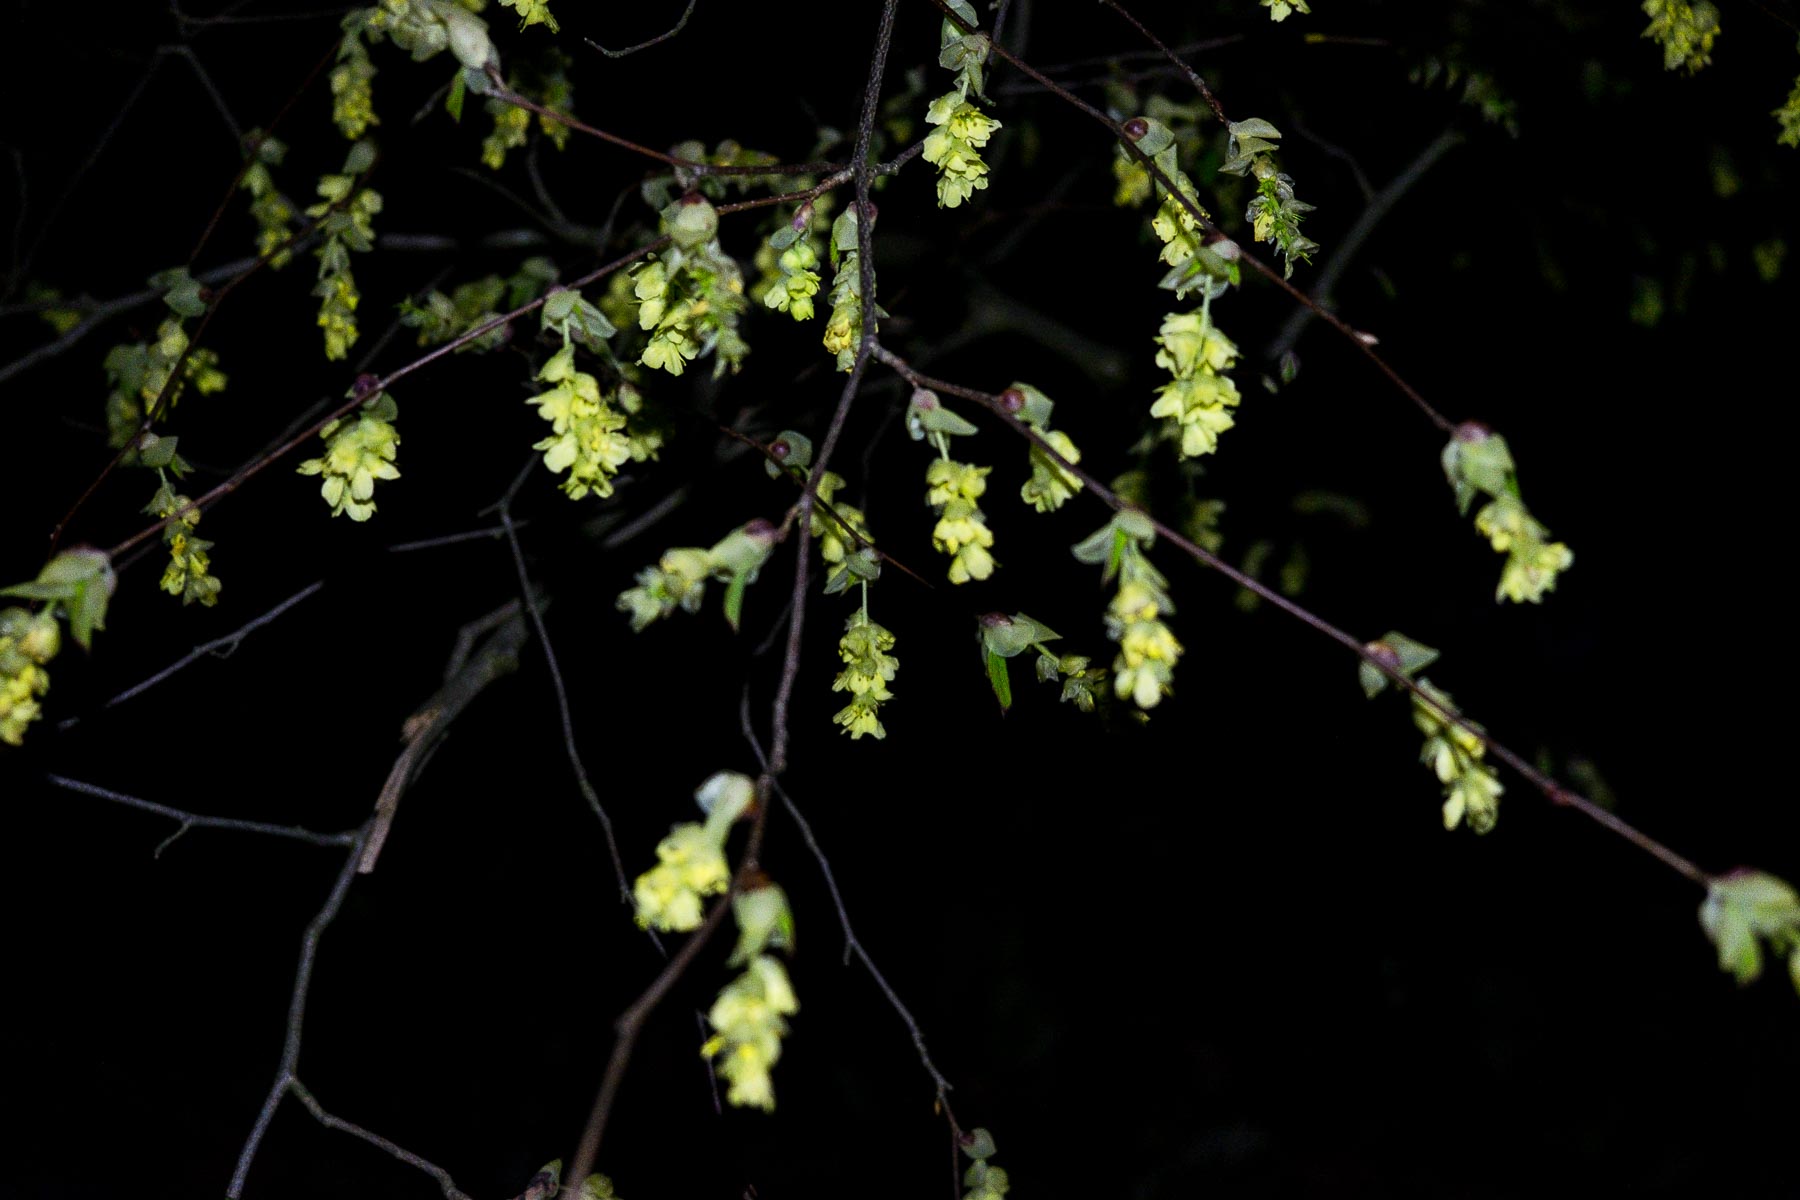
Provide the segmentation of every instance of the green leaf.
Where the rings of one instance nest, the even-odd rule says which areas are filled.
[[[456,123],[460,123],[462,117],[464,102],[467,92],[467,86],[463,72],[459,69],[453,80],[445,102],[446,110]]]
[[[987,674],[1003,714],[1013,705],[1007,658],[989,649],[986,655]]]
[[[1438,659],[1439,651],[1416,641],[1396,631],[1389,631],[1379,639],[1366,645],[1367,651],[1389,662],[1409,680]],[[1359,681],[1367,697],[1372,698],[1386,688],[1390,682],[1388,676],[1366,660],[1359,663]]]
[[[726,590],[724,602],[724,614],[729,625],[734,633],[739,632],[743,601],[752,572],[742,571],[733,574]]]
[[[1717,950],[1720,969],[1733,975],[1741,986],[1753,981],[1762,973],[1762,941],[1769,941],[1779,952],[1800,949],[1800,897],[1788,883],[1778,877],[1746,868],[1737,870],[1714,880],[1699,912],[1700,923]]]
[[[162,290],[164,301],[172,311],[184,318],[198,317],[205,312],[207,306],[200,294],[201,285],[189,273],[185,267],[176,267],[153,275],[148,281],[152,287]]]
[[[139,460],[143,466],[155,469],[168,468],[176,457],[177,437],[159,437],[152,433],[146,435],[139,445]]]

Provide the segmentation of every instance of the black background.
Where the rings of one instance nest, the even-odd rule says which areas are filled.
[[[813,598],[787,785],[828,849],[860,936],[919,1019],[964,1123],[992,1128],[1019,1196],[1790,1194],[1797,1001],[1780,974],[1742,992],[1715,969],[1690,883],[1512,780],[1494,835],[1445,834],[1403,704],[1362,700],[1343,652],[1163,550],[1188,655],[1150,725],[1080,716],[1020,678],[1015,711],[999,718],[968,639],[977,612],[1024,609],[1102,657],[1104,591],[1064,550],[1105,518],[1091,500],[1039,517],[1006,498],[1025,476],[1023,447],[987,428],[968,455],[996,465],[989,507],[1003,570],[979,589],[924,588],[891,571],[871,600],[901,658],[885,743],[839,739],[829,722],[840,598]],[[1228,500],[1226,555],[1303,540],[1313,566],[1304,602],[1362,637],[1396,627],[1446,651],[1431,675],[1504,740],[1555,769],[1595,763],[1627,819],[1717,871],[1745,862],[1794,877],[1787,592],[1794,274],[1762,282],[1749,247],[1788,233],[1800,153],[1774,145],[1771,118],[1796,69],[1789,5],[1728,7],[1714,65],[1693,79],[1664,73],[1633,4],[1330,5],[1276,27],[1249,5],[1137,9],[1171,40],[1244,35],[1197,58],[1232,116],[1274,120],[1326,256],[1362,207],[1341,146],[1379,187],[1447,127],[1467,134],[1384,221],[1339,285],[1339,306],[1437,407],[1507,434],[1533,511],[1576,550],[1576,564],[1541,608],[1492,604],[1498,562],[1455,511],[1436,461],[1442,437],[1339,338],[1311,328],[1295,385],[1269,396],[1254,381],[1289,305],[1256,283],[1215,309],[1246,353],[1243,412],[1200,489]],[[206,516],[223,602],[187,611],[155,592],[156,555],[128,567],[92,658],[68,648],[30,745],[0,757],[11,1013],[4,1019],[5,1195],[219,1195],[275,1068],[298,942],[339,865],[336,851],[198,829],[153,858],[172,823],[46,786],[48,770],[193,810],[337,830],[361,823],[392,759],[400,723],[433,689],[456,630],[517,591],[503,541],[393,554],[390,545],[480,527],[537,435],[528,327],[500,354],[445,363],[399,386],[402,472],[367,526],[328,520],[313,487],[279,463]],[[472,1196],[505,1197],[575,1142],[622,1011],[661,962],[621,910],[598,828],[575,790],[540,652],[461,720],[406,800],[378,872],[357,882],[321,947],[299,1073],[327,1107],[445,1166]],[[709,611],[630,637],[611,599],[663,546],[701,544],[793,500],[715,428],[818,430],[840,385],[807,328],[752,313],[744,375],[718,388],[700,371],[650,385],[681,417],[681,438],[609,502],[634,515],[684,484],[687,500],[641,539],[608,553],[582,530],[606,505],[568,503],[540,472],[517,503],[586,758],[635,873],[705,774],[754,765],[738,726],[743,697],[764,734],[778,663],[752,651],[783,618],[788,557],[751,591],[741,638]],[[1002,71],[993,186],[956,213],[935,210],[922,162],[880,194],[884,341],[922,360],[995,312],[995,292],[1036,310],[1023,331],[964,341],[930,360],[933,372],[986,389],[1037,381],[1101,478],[1125,469],[1156,376],[1150,339],[1167,304],[1139,218],[1113,208],[1105,131]],[[189,45],[242,126],[267,123],[333,43],[331,18],[196,25],[151,4],[72,21],[65,5],[13,3],[5,126],[24,182],[11,262],[72,294],[114,297],[186,257],[237,166],[236,146],[188,61],[165,53],[127,110],[157,45]],[[601,1158],[625,1196],[945,1195],[948,1140],[903,1027],[844,945],[815,863],[778,812],[764,865],[792,894],[801,936],[791,969],[803,1005],[776,1072],[777,1115],[716,1110],[696,1048],[725,951],[707,952],[646,1030]],[[579,45],[648,37],[674,16],[559,3],[583,118],[652,146],[728,137],[797,160],[820,124],[853,127],[876,8],[700,4],[686,33],[659,50],[615,62]],[[208,486],[353,374],[320,358],[306,260],[243,285],[209,331],[232,387],[185,401],[172,426]],[[3,385],[7,579],[34,573],[49,529],[105,462],[100,357],[161,319],[150,305]],[[472,237],[532,220],[474,174],[485,114],[408,123],[450,71],[378,48],[383,231]],[[939,578],[918,493],[926,457],[893,420],[905,393],[875,373],[836,462],[891,555]],[[250,1174],[249,1196],[431,1196],[432,1180],[315,1123],[288,1100]],[[402,295],[515,267],[520,252],[376,253],[357,260],[366,351]],[[578,137],[541,167],[570,219],[598,226],[643,161]],[[1013,32],[1041,64],[1141,49],[1105,8],[1038,3]],[[1406,76],[1425,56],[1450,52],[1491,73],[1518,105],[1516,140]],[[323,577],[324,590],[242,645],[101,716],[107,697]],[[278,130],[295,148],[278,178],[296,200],[343,155],[316,82]],[[107,546],[137,530],[148,484],[122,472],[91,499],[69,536]],[[935,56],[936,18],[902,3],[890,79]],[[1360,530],[1292,509],[1308,488],[1354,495],[1371,516]],[[198,268],[246,253],[251,229],[236,198]],[[0,324],[9,362],[49,334],[16,314]],[[1654,328],[1627,315],[1646,280],[1670,300]],[[489,11],[503,56],[545,39]],[[608,257],[553,244],[566,279]],[[1058,321],[1114,354],[1070,358]],[[748,258],[758,234],[727,223],[725,246]],[[372,362],[389,370],[414,353],[402,335]],[[620,237],[650,215],[627,194]],[[1307,30],[1380,43],[1304,43]],[[497,180],[530,196],[517,161]]]

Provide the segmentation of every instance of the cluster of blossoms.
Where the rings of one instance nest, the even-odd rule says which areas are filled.
[[[1683,0],[1644,0],[1640,8],[1652,19],[1641,35],[1652,39],[1663,49],[1665,70],[1684,68],[1692,74],[1710,63],[1710,52],[1720,29],[1719,13],[1714,5],[1703,0],[1697,3],[1688,3]]]
[[[1241,398],[1235,383],[1223,373],[1234,365],[1239,350],[1212,322],[1208,300],[1198,309],[1185,314],[1167,314],[1156,341],[1159,347],[1155,362],[1174,377],[1160,388],[1150,412],[1153,417],[1167,418],[1170,433],[1179,437],[1181,457],[1195,457],[1216,451],[1219,435],[1235,425],[1230,409],[1239,405]]]
[[[895,644],[894,635],[884,627],[872,621],[867,614],[865,584],[865,604],[851,615],[839,644],[839,655],[845,666],[834,681],[833,691],[849,692],[851,702],[834,715],[834,722],[854,739],[869,736],[884,738],[886,731],[879,718],[880,705],[893,698],[888,686],[897,673],[897,659],[888,653]]]
[[[819,475],[814,488],[816,499],[809,522],[809,535],[820,540],[821,557],[828,567],[824,591],[831,595],[847,590],[852,583],[871,583],[880,577],[880,559],[875,550],[865,514],[859,508],[839,501],[836,496],[845,485],[845,479],[827,470]],[[786,473],[797,482],[806,480],[812,459],[812,443],[806,436],[790,430],[782,432],[769,449],[777,461],[765,464],[771,479]]]
[[[976,426],[944,407],[936,394],[923,388],[914,391],[908,410],[907,421],[910,435],[916,440],[928,440],[940,456],[928,466],[926,503],[939,515],[933,531],[933,545],[941,552],[953,556],[948,573],[953,584],[989,578],[997,565],[990,552],[994,537],[977,502],[987,489],[986,477],[992,469],[951,460],[949,453],[949,438],[976,433]]]
[[[1476,494],[1487,495],[1490,501],[1478,511],[1474,523],[1496,551],[1508,555],[1495,595],[1516,602],[1539,602],[1547,591],[1553,590],[1559,574],[1573,564],[1573,552],[1563,543],[1550,541],[1549,529],[1533,518],[1520,497],[1514,461],[1504,439],[1476,422],[1459,425],[1441,456],[1445,473],[1455,492],[1460,511],[1466,514]]]
[[[1050,421],[1054,405],[1044,393],[1029,384],[1015,383],[998,397],[1001,408],[1038,433],[1063,461],[1059,461],[1034,442],[1029,453],[1031,476],[1020,488],[1021,499],[1042,514],[1056,510],[1083,487],[1083,482],[1063,463],[1078,464],[1082,455],[1069,435],[1051,428]]]
[[[1060,635],[1023,613],[987,613],[979,619],[981,641],[986,654],[989,677],[1003,712],[1011,708],[1012,699],[1007,660],[1029,649],[1037,651],[1036,676],[1040,683],[1062,682],[1061,702],[1074,703],[1082,712],[1091,712],[1095,705],[1095,693],[1108,675],[1104,669],[1091,667],[1091,659],[1080,655],[1059,655],[1044,645],[1049,641],[1060,640]]]
[[[192,506],[189,498],[176,492],[165,479],[144,511],[160,519],[174,518],[163,530],[163,539],[170,551],[170,559],[160,583],[161,588],[172,595],[180,597],[184,605],[195,602],[210,607],[216,603],[222,584],[210,571],[210,552],[213,542],[193,536],[201,515],[199,509]]]
[[[552,116],[537,113],[497,97],[489,97],[485,107],[494,125],[482,144],[482,163],[494,170],[502,169],[509,150],[524,146],[534,118],[543,134],[560,152],[567,146],[569,126]],[[508,90],[537,102],[551,112],[573,118],[573,85],[566,72],[571,60],[559,50],[547,50],[539,69],[514,73],[508,77]]]
[[[1315,207],[1296,199],[1292,177],[1279,171],[1271,154],[1282,135],[1274,125],[1257,117],[1230,123],[1227,156],[1220,172],[1255,178],[1258,189],[1246,208],[1245,219],[1251,221],[1255,241],[1273,243],[1283,256],[1285,275],[1291,276],[1295,261],[1307,262],[1319,246],[1300,232],[1301,221]]]
[[[111,387],[105,405],[110,445],[124,447],[137,435],[150,407],[159,404],[163,412],[170,410],[189,384],[204,396],[225,389],[228,377],[218,368],[218,356],[208,348],[189,350],[189,339],[179,318],[171,317],[161,322],[154,342],[115,345],[102,363]]]
[[[820,287],[819,265],[824,241],[814,227],[824,222],[824,209],[830,197],[824,196],[800,206],[789,222],[778,228],[759,249],[755,262],[762,273],[756,288],[766,307],[787,313],[797,321],[810,320],[815,314],[814,298]]]
[[[723,850],[732,825],[750,806],[755,797],[752,782],[740,774],[722,772],[708,778],[695,793],[695,801],[706,815],[705,823],[685,823],[674,826],[656,848],[658,864],[637,878],[633,891],[638,925],[667,932],[692,930],[701,923],[704,897],[726,892],[731,877]]]
[[[50,680],[45,666],[59,652],[61,639],[60,627],[53,611],[46,609],[36,614],[17,606],[0,609],[0,741],[15,745],[21,745],[26,728],[42,714],[39,698],[47,692]]]
[[[857,207],[853,205],[833,221],[830,243],[830,261],[835,271],[833,283],[827,298],[832,306],[822,341],[824,348],[835,356],[838,369],[846,372],[852,369],[863,329],[865,300],[862,289]],[[877,305],[875,309],[875,317],[887,316]]]
[[[314,253],[319,262],[318,277],[313,294],[321,299],[317,323],[323,331],[326,358],[335,361],[345,358],[359,335],[354,313],[361,299],[351,269],[350,252],[365,252],[375,245],[371,218],[383,208],[381,194],[359,184],[358,177],[374,165],[374,144],[361,140],[351,147],[342,173],[323,176],[317,186],[320,202],[307,208],[306,215],[318,220],[317,230],[324,240]]]
[[[1293,13],[1310,14],[1311,10],[1306,0],[1259,0],[1260,5],[1270,9],[1271,20],[1275,22],[1281,22]]]
[[[631,273],[639,327],[650,334],[638,363],[679,376],[689,361],[709,352],[716,353],[715,377],[738,369],[750,349],[737,330],[740,316],[747,305],[741,270],[735,260],[723,252],[717,239],[718,215],[711,203],[699,192],[690,192],[662,210],[662,226],[674,243],[661,257],[638,265]]]
[[[36,614],[17,606],[0,609],[0,742],[20,745],[28,726],[41,715],[40,699],[49,688],[47,665],[59,653],[62,638],[59,619],[68,620],[70,636],[85,650],[90,650],[93,632],[103,628],[107,608],[117,579],[106,553],[89,548],[62,551],[45,566],[34,580],[0,589],[0,595],[45,603]]]
[[[962,1200],[1001,1200],[1011,1190],[1007,1171],[992,1165],[989,1161],[996,1152],[995,1142],[989,1131],[984,1128],[977,1128],[962,1136],[959,1149],[972,1161],[963,1176],[963,1186],[967,1189]]]
[[[755,578],[772,551],[778,533],[774,524],[758,518],[729,533],[710,549],[672,547],[654,564],[638,572],[637,585],[619,594],[614,607],[629,614],[635,632],[679,609],[692,613],[700,611],[708,580],[727,581],[727,618],[735,630],[738,624],[738,611],[743,591]]]
[[[328,77],[333,101],[332,119],[345,138],[354,141],[362,138],[370,126],[380,123],[374,108],[372,83],[376,70],[359,31],[366,18],[366,11],[357,11],[345,19],[346,33],[339,45],[336,64]]]
[[[1488,833],[1496,824],[1499,798],[1504,790],[1492,766],[1484,762],[1485,745],[1478,733],[1480,727],[1464,720],[1449,696],[1418,675],[1438,658],[1438,651],[1392,630],[1364,647],[1365,658],[1359,667],[1359,678],[1365,694],[1372,698],[1391,685],[1390,673],[1413,682],[1416,689],[1410,696],[1414,724],[1425,736],[1420,760],[1430,767],[1444,788],[1443,820],[1447,831],[1466,821],[1476,833]]]
[[[1184,649],[1161,617],[1174,612],[1164,576],[1150,562],[1146,552],[1156,536],[1154,528],[1140,511],[1129,509],[1116,513],[1109,523],[1073,548],[1076,558],[1085,563],[1104,566],[1104,581],[1118,577],[1119,587],[1107,610],[1106,625],[1108,636],[1120,646],[1113,665],[1115,694],[1121,699],[1130,699],[1141,709],[1150,709],[1172,690],[1172,671]]]
[[[1446,715],[1461,717],[1447,694],[1431,686],[1428,680],[1420,679],[1419,684],[1431,702],[1416,694],[1412,697],[1414,725],[1425,735],[1420,760],[1432,769],[1444,789],[1443,819],[1446,830],[1453,829],[1466,820],[1475,833],[1488,833],[1496,824],[1499,798],[1504,790],[1493,767],[1484,761],[1485,745],[1466,723],[1452,722]]]
[[[394,463],[400,439],[392,423],[397,418],[397,406],[389,394],[381,392],[365,402],[359,414],[327,423],[319,434],[327,443],[325,455],[304,462],[296,469],[302,475],[324,475],[320,494],[332,508],[332,516],[347,514],[355,521],[367,521],[377,508],[372,499],[376,479],[393,480],[401,476]]]
[[[1782,106],[1770,112],[1780,124],[1780,131],[1777,136],[1778,143],[1792,147],[1800,148],[1800,77],[1797,77],[1793,88]]]
[[[798,1011],[797,1000],[783,965],[767,951],[791,947],[793,920],[785,893],[777,886],[768,883],[739,893],[733,900],[733,913],[741,934],[728,964],[746,969],[720,991],[706,1018],[716,1033],[702,1045],[701,1054],[715,1060],[719,1074],[730,1084],[727,1099],[733,1105],[774,1110],[774,1098],[770,1071],[781,1053],[781,1041],[788,1031],[785,1018]]]
[[[938,206],[954,208],[969,199],[974,191],[987,188],[988,167],[980,153],[1000,124],[968,99],[971,92],[983,98],[982,71],[990,52],[990,39],[976,28],[977,16],[970,0],[948,0],[948,5],[962,24],[945,17],[941,29],[940,65],[955,71],[954,89],[930,102],[925,121],[934,128],[924,141],[923,157],[940,169],[936,187]]]
[[[291,227],[299,213],[290,199],[276,188],[270,168],[281,165],[287,149],[285,144],[269,135],[254,131],[249,136],[254,142],[254,153],[237,186],[251,195],[250,213],[257,226],[256,250],[259,256],[271,256],[268,263],[273,270],[284,266],[292,258],[289,250],[273,253],[293,236]]]
[[[544,451],[544,464],[554,473],[568,472],[560,486],[573,499],[581,499],[591,491],[604,498],[612,493],[612,481],[621,465],[633,458],[625,415],[610,404],[594,376],[576,368],[575,347],[572,341],[551,357],[537,373],[537,380],[551,384],[550,389],[527,400],[538,407],[539,416],[552,424],[552,434],[533,444],[533,449]]]

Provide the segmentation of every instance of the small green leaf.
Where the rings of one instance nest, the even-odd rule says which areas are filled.
[[[454,121],[460,123],[462,116],[467,87],[463,72],[459,69],[453,80],[445,102],[445,108]]]
[[[743,571],[733,574],[726,590],[724,602],[724,614],[729,625],[734,633],[739,632],[743,601],[752,572]]]
[[[986,655],[986,666],[990,682],[1003,713],[1007,712],[1012,705],[1012,696],[1007,658],[990,650]]]

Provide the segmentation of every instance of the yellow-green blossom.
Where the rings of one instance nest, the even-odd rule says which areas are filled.
[[[301,463],[297,473],[324,476],[320,494],[332,507],[332,516],[347,514],[355,521],[366,521],[377,510],[372,498],[376,479],[391,480],[401,477],[394,463],[400,439],[392,423],[394,404],[383,392],[367,404],[360,415],[335,420],[324,426],[319,435],[328,443],[324,456]]]
[[[960,91],[952,91],[934,100],[928,108],[926,122],[936,127],[925,139],[923,157],[938,167],[940,172],[936,187],[939,207],[955,208],[971,197],[973,191],[987,188],[988,167],[979,153],[1002,123],[985,114]]]
[[[558,21],[550,12],[547,0],[501,0],[502,5],[515,9],[520,14],[520,29],[541,23],[546,25],[551,33],[557,33],[560,28]]]
[[[345,35],[338,51],[338,63],[331,72],[329,82],[333,100],[333,120],[345,138],[354,141],[362,138],[368,127],[380,123],[373,107],[372,80],[376,72],[359,33],[350,29]]]
[[[1778,143],[1792,147],[1800,148],[1800,77],[1797,77],[1793,88],[1782,106],[1772,111],[1771,115],[1777,119],[1781,129],[1777,137]]]
[[[986,490],[985,478],[991,469],[939,458],[929,465],[927,503],[939,512],[939,519],[933,531],[933,544],[939,551],[953,556],[949,571],[950,580],[957,584],[990,578],[997,564],[989,551],[994,538],[976,501]]]
[[[1271,20],[1275,22],[1281,22],[1294,12],[1298,12],[1302,14],[1310,14],[1310,8],[1306,0],[1259,0],[1260,5],[1270,9]]]
[[[630,614],[633,631],[640,631],[656,620],[669,616],[678,607],[690,613],[698,612],[704,599],[705,587],[715,568],[713,558],[707,551],[696,548],[677,548],[667,551],[656,565],[642,569],[637,576],[638,585],[618,595],[615,607]]]
[[[1493,768],[1484,762],[1485,744],[1471,729],[1449,721],[1431,704],[1417,694],[1412,697],[1414,725],[1426,736],[1420,760],[1431,768],[1444,788],[1443,820],[1447,831],[1465,821],[1477,833],[1488,833],[1496,824],[1499,799],[1504,790]],[[1447,713],[1458,714],[1448,695],[1420,679],[1420,688]]]
[[[49,679],[45,666],[60,650],[60,627],[52,609],[46,608],[35,615],[26,609],[14,606],[0,610],[0,741],[19,746],[30,723],[42,716],[40,698],[48,691]]]
[[[569,472],[560,487],[573,499],[581,499],[591,491],[602,497],[612,494],[612,480],[621,465],[633,456],[624,416],[611,406],[601,392],[596,378],[575,368],[573,343],[567,344],[547,361],[536,377],[555,386],[527,401],[538,406],[539,416],[552,423],[552,434],[534,444],[532,448],[544,451],[544,463],[553,473]]]
[[[1031,477],[1021,488],[1021,498],[1040,512],[1049,512],[1058,508],[1083,487],[1083,483],[1062,464],[1034,445],[1030,451]],[[1042,435],[1055,451],[1068,463],[1080,463],[1081,453],[1067,434],[1050,429]]]
[[[1106,623],[1108,635],[1120,645],[1114,668],[1115,693],[1122,699],[1130,699],[1142,709],[1152,708],[1171,690],[1172,670],[1184,649],[1159,615],[1168,609],[1167,597],[1146,582],[1124,581],[1108,608]]]
[[[717,1072],[729,1082],[728,1100],[732,1105],[774,1110],[774,1098],[770,1070],[781,1054],[781,1040],[789,1030],[785,1018],[799,1011],[797,1000],[783,965],[770,955],[758,955],[749,962],[745,971],[722,989],[708,1013],[708,1021],[717,1033],[702,1046],[702,1054],[715,1060]]]
[[[775,264],[781,275],[772,282],[762,296],[765,306],[790,314],[795,320],[810,320],[815,311],[813,298],[819,290],[820,276],[815,269],[819,263],[818,253],[808,241],[800,239],[778,254]]]
[[[1476,513],[1476,529],[1487,538],[1494,550],[1508,555],[1496,592],[1496,600],[1509,599],[1518,602],[1540,602],[1545,592],[1555,589],[1558,575],[1573,564],[1573,552],[1563,543],[1550,541],[1549,529],[1533,518],[1520,497],[1514,462],[1504,438],[1476,423],[1469,422],[1459,426],[1442,453],[1442,463],[1461,510],[1466,513],[1476,494],[1487,495],[1491,500]]]
[[[880,739],[885,737],[885,729],[878,717],[880,705],[893,697],[886,685],[895,678],[898,660],[886,652],[894,646],[894,634],[869,619],[865,610],[859,609],[851,615],[839,644],[839,654],[845,666],[834,682],[834,691],[848,691],[852,701],[835,715],[834,720],[855,740],[867,735]]]
[[[200,520],[200,510],[192,506],[188,497],[178,494],[165,482],[158,490],[145,511],[160,519],[166,519],[179,512],[178,516],[163,529],[163,539],[170,551],[170,559],[160,583],[161,589],[181,598],[184,604],[198,602],[206,606],[214,606],[222,586],[220,581],[210,573],[210,549],[214,543],[194,536],[193,532]]]
[[[1215,451],[1219,436],[1235,424],[1230,410],[1242,400],[1233,380],[1220,373],[1233,365],[1239,351],[1211,322],[1208,304],[1188,314],[1167,314],[1157,344],[1156,364],[1170,371],[1174,378],[1162,387],[1150,411],[1153,417],[1168,418],[1170,432],[1179,432],[1181,457],[1193,457]]]
[[[1708,2],[1688,3],[1683,0],[1643,0],[1641,8],[1652,20],[1640,36],[1652,38],[1663,49],[1665,70],[1684,68],[1691,73],[1710,63],[1710,52],[1720,28],[1718,9]]]
[[[638,925],[665,931],[687,931],[696,928],[702,920],[703,897],[725,893],[730,876],[722,839],[717,839],[700,823],[676,825],[657,847],[658,864],[637,878],[634,889]]]

